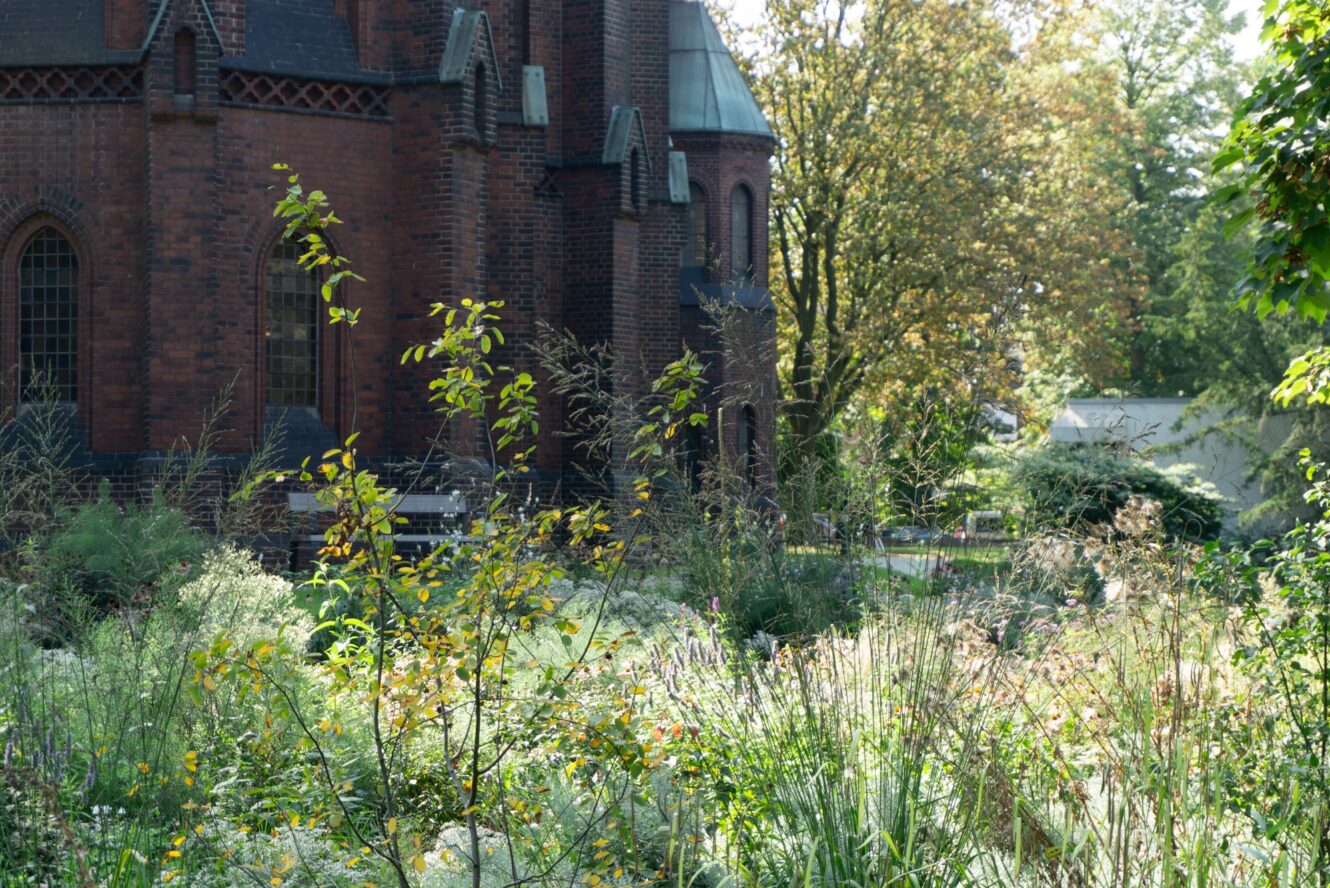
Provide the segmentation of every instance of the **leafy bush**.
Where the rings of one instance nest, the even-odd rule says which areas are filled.
[[[187,884],[193,888],[246,888],[257,885],[280,885],[286,888],[320,888],[374,884],[385,876],[380,865],[327,832],[307,825],[287,823],[270,832],[243,830],[224,820],[208,822],[181,847],[183,862],[175,865],[170,882],[164,877],[159,883]]]
[[[1234,765],[1232,779],[1226,782],[1227,800],[1235,810],[1252,813],[1254,829],[1301,853],[1303,868],[1320,885],[1330,884],[1330,755],[1330,573],[1330,485],[1324,467],[1303,450],[1301,465],[1305,477],[1312,482],[1306,501],[1322,511],[1318,521],[1301,523],[1281,539],[1274,554],[1264,559],[1266,541],[1246,550],[1221,552],[1218,546],[1208,547],[1208,561],[1197,573],[1200,588],[1242,601],[1249,639],[1234,651],[1234,662],[1257,690],[1247,711],[1229,714],[1225,744]]]
[[[179,589],[178,599],[181,610],[197,624],[199,636],[208,640],[221,632],[228,632],[236,645],[247,648],[270,635],[277,627],[286,626],[288,636],[302,642],[314,631],[314,621],[308,613],[296,605],[291,582],[266,572],[256,554],[230,546],[224,546],[209,552],[204,558],[198,575]]]
[[[101,612],[121,607],[137,599],[151,598],[155,586],[168,571],[184,568],[198,560],[204,551],[204,540],[189,524],[182,513],[155,500],[143,505],[129,503],[122,506],[111,500],[104,486],[98,499],[77,509],[69,523],[52,537],[37,567],[43,583],[47,588],[73,587]]]
[[[95,622],[72,625],[64,647],[45,651],[32,644],[32,621],[41,616],[31,600],[32,586],[0,589],[0,616],[8,631],[0,633],[0,748],[4,748],[0,783],[0,873],[22,872],[41,879],[31,884],[105,884],[96,880],[117,870],[123,879],[112,884],[140,884],[129,879],[129,872],[140,872],[145,850],[155,856],[165,840],[163,823],[179,812],[183,800],[181,783],[163,779],[179,750],[182,724],[179,689],[191,641],[167,607],[147,618],[116,615]]]
[[[1165,533],[1175,539],[1202,540],[1217,537],[1221,524],[1220,504],[1212,495],[1184,485],[1148,463],[1104,449],[1050,445],[1018,459],[1014,469],[1015,480],[1029,496],[1029,517],[1033,524],[1083,530],[1096,525],[1112,525],[1117,512],[1135,495],[1160,503],[1162,523]]]
[[[812,635],[834,625],[855,624],[859,615],[853,571],[837,558],[821,554],[798,554],[773,551],[771,539],[752,526],[729,533],[711,523],[698,526],[674,537],[680,564],[685,602],[700,611],[716,610],[726,615],[726,628],[739,640],[762,632],[779,637]]]

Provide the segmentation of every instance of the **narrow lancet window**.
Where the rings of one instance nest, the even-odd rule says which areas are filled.
[[[79,263],[71,243],[55,229],[48,227],[37,232],[22,254],[19,263],[19,326],[20,390],[23,401],[50,398],[62,402],[74,403],[78,397],[77,344]]]
[[[303,251],[299,244],[284,239],[273,248],[267,267],[267,297],[266,354],[267,404],[274,407],[316,407],[318,393],[319,305],[320,284],[317,273],[301,268],[298,260]]]

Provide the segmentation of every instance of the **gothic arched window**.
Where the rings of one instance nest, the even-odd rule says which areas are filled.
[[[20,383],[21,398],[26,401],[48,392],[59,402],[76,402],[78,393],[78,260],[70,241],[53,228],[47,227],[38,231],[24,250],[19,260],[18,275]]]
[[[707,230],[707,209],[705,193],[697,183],[689,183],[689,206],[687,220],[687,238],[684,250],[684,267],[695,268],[706,267],[709,241]]]
[[[475,80],[473,110],[473,126],[475,130],[477,139],[483,142],[487,139],[488,105],[489,101],[486,68],[482,62],[475,66],[474,74]]]
[[[633,212],[640,212],[644,209],[642,201],[642,183],[641,156],[637,148],[632,148],[629,158],[630,168],[630,205]]]
[[[740,443],[740,457],[745,478],[750,485],[756,485],[759,459],[758,426],[756,412],[752,405],[745,405],[741,412]]]
[[[731,267],[735,277],[745,279],[752,275],[753,267],[753,200],[751,191],[745,185],[738,185],[733,190],[731,196],[731,208],[732,212],[731,225]]]
[[[193,31],[182,27],[174,36],[174,94],[178,96],[194,96],[196,89],[196,40]]]
[[[275,407],[316,407],[318,394],[318,358],[320,282],[316,272],[301,268],[298,260],[304,251],[300,244],[283,239],[275,245],[268,260],[266,272],[266,375],[267,405]]]

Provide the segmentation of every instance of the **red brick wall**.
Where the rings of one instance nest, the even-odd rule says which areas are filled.
[[[43,225],[53,223],[71,238],[80,259],[80,386],[86,393],[95,383],[97,396],[80,398],[80,418],[92,435],[88,445],[102,451],[133,451],[144,447],[140,364],[144,290],[144,135],[140,105],[10,106],[0,109],[0,263],[0,331],[17,330],[17,261],[30,236]],[[0,399],[12,406],[17,388],[18,339],[13,332],[0,338]]]
[[[341,440],[352,431],[352,422],[363,431],[359,446],[372,453],[382,450],[390,420],[391,389],[399,352],[393,339],[392,260],[394,217],[391,202],[384,200],[392,181],[392,127],[386,122],[303,116],[260,110],[225,108],[219,117],[216,136],[219,178],[228,184],[220,192],[216,242],[217,376],[228,378],[239,372],[235,409],[237,449],[256,439],[263,423],[266,385],[263,375],[266,261],[281,232],[281,223],[271,215],[277,193],[269,186],[285,187],[285,179],[270,168],[274,162],[286,163],[299,172],[306,186],[326,190],[342,223],[328,232],[333,245],[367,281],[344,283],[346,303],[363,308],[362,318],[354,330],[354,377],[345,327],[321,327],[319,419]],[[357,164],[346,165],[345,157],[357,157]]]
[[[686,152],[690,179],[701,185],[707,196],[707,227],[714,255],[707,279],[713,282],[724,282],[730,277],[731,223],[730,196],[737,185],[746,185],[753,194],[753,219],[754,283],[759,286],[768,286],[768,268],[769,160],[771,145],[766,139],[736,135],[685,133],[674,136],[675,149]]]
[[[360,68],[371,71],[390,71],[392,67],[393,12],[392,4],[383,0],[335,0],[335,11],[346,20],[356,48]]]
[[[224,55],[234,57],[243,55],[245,48],[245,0],[209,0],[209,7],[222,42]],[[189,3],[191,7],[197,3]],[[177,2],[172,5],[182,5]]]
[[[708,380],[712,387],[708,399],[713,425],[710,436],[733,459],[740,445],[741,405],[750,403],[757,413],[759,445],[765,457],[760,462],[760,474],[770,484],[774,479],[776,381],[775,374],[775,321],[771,312],[737,312],[725,329],[734,339],[725,343],[706,328],[716,326],[702,308],[684,308],[682,323],[688,344],[708,362]],[[745,185],[753,193],[753,285],[766,288],[769,280],[768,233],[769,155],[771,144],[765,139],[735,135],[683,133],[674,136],[675,149],[686,151],[690,179],[700,185],[707,196],[707,232],[712,253],[706,276],[708,283],[731,283],[731,194],[736,186]],[[725,404],[720,428],[714,427],[718,407]]]
[[[438,368],[401,367],[398,360],[406,346],[433,338],[439,320],[426,318],[431,303],[483,297],[502,299],[509,342],[494,361],[535,371],[531,346],[543,324],[614,345],[625,385],[639,389],[689,342],[715,359],[718,385],[735,382],[702,332],[699,311],[679,308],[677,276],[687,210],[668,201],[668,0],[607,0],[476,0],[489,14],[499,65],[481,132],[473,126],[476,85],[427,83],[442,56],[453,7],[441,0],[329,0],[350,23],[362,68],[395,73],[387,118],[373,119],[218,105],[219,65],[244,51],[243,0],[213,0],[220,47],[196,2],[174,2],[144,64],[144,101],[118,104],[0,106],[0,332],[14,327],[14,261],[34,227],[54,223],[74,240],[81,257],[81,380],[96,389],[78,405],[93,450],[108,453],[158,451],[197,434],[205,407],[225,380],[239,378],[225,450],[245,451],[264,429],[264,284],[266,259],[280,226],[271,216],[277,161],[296,167],[307,185],[327,190],[341,219],[331,238],[369,282],[347,287],[349,301],[365,309],[354,335],[323,329],[318,418],[333,436],[364,430],[358,446],[366,453],[420,455],[439,427],[424,387]],[[711,233],[722,256],[729,255],[729,191],[741,181],[753,190],[756,284],[766,284],[767,142],[753,138],[686,133],[675,135],[674,149],[687,151],[691,175],[708,191]],[[628,202],[630,166],[600,163],[612,106],[640,108],[645,134],[629,143],[650,159],[638,207]],[[556,475],[574,459],[561,435],[566,406],[546,388],[541,396],[541,469]],[[543,64],[552,123],[541,129],[521,125],[522,64]],[[195,32],[198,66],[193,100],[175,95],[172,40],[182,26]],[[142,0],[108,0],[108,40],[131,43]],[[770,441],[773,376],[768,366],[755,373],[764,443]],[[486,455],[480,427],[457,429],[444,444],[462,455]],[[17,347],[12,336],[0,336],[0,370],[12,388]],[[747,328],[754,342],[771,335],[771,315],[754,315]],[[481,38],[471,62],[490,60]]]

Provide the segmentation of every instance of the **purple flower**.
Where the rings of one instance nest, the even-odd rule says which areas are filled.
[[[711,604],[710,608],[713,613],[719,613],[719,599],[716,595],[711,600]]]

